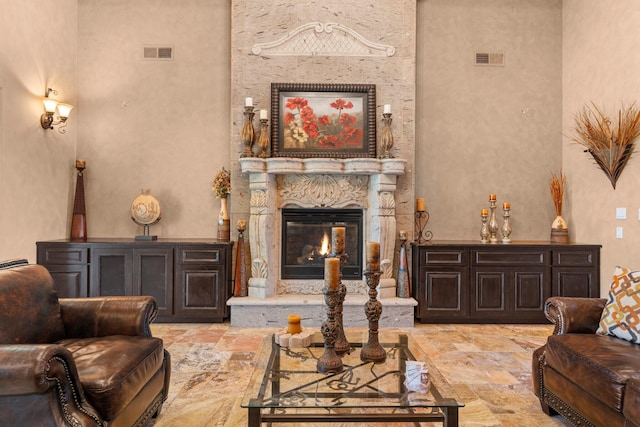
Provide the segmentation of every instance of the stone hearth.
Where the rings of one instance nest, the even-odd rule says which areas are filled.
[[[380,241],[381,268],[382,274],[378,290],[383,309],[380,326],[413,327],[413,312],[416,301],[411,298],[397,298],[393,267],[394,254],[396,249],[396,225],[395,196],[397,176],[404,174],[406,161],[402,159],[382,159],[366,158],[344,159],[314,158],[309,159],[287,158],[240,158],[241,171],[248,176],[251,193],[250,204],[249,237],[252,263],[248,297],[234,297],[229,300],[232,326],[277,326],[286,324],[287,314],[294,312],[301,314],[305,326],[319,326],[326,316],[322,291],[323,280],[282,280],[280,276],[281,248],[281,210],[286,207],[307,208],[358,208],[363,209],[365,241]],[[363,280],[345,281],[348,291],[344,306],[345,326],[367,326],[363,306],[368,298],[368,290]]]

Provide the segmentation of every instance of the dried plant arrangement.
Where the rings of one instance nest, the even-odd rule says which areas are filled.
[[[562,216],[563,195],[564,193],[566,179],[561,170],[559,176],[553,173],[549,182],[550,191],[555,208],[557,216]]]
[[[603,113],[595,104],[591,102],[591,106],[585,106],[582,111],[575,115],[575,128],[576,136],[571,139],[585,148],[585,151],[590,153],[597,164],[608,177],[614,189],[616,188],[616,183],[621,173],[632,154],[635,140],[640,134],[640,110],[633,104],[627,107],[622,106],[618,113],[617,125],[612,125],[612,120]]]

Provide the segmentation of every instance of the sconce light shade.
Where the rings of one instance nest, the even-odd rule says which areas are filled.
[[[65,119],[69,117],[70,112],[73,108],[73,105],[64,103],[58,103],[57,105],[58,113],[61,119]]]
[[[41,115],[40,122],[43,129],[54,129],[54,125],[60,125],[57,130],[61,133],[65,133],[66,131],[65,127],[71,110],[74,109],[72,105],[64,103],[60,103],[54,98],[50,98],[49,95],[52,91],[56,96],[58,92],[50,88],[48,88],[43,99],[42,100],[44,105],[45,113]],[[57,108],[57,120],[53,117]]]
[[[54,98],[53,98],[46,97],[42,99],[46,113],[54,113],[58,104],[58,101]]]

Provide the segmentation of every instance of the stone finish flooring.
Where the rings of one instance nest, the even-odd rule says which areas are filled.
[[[401,329],[413,336],[466,404],[460,411],[460,426],[490,427],[566,426],[560,417],[549,417],[541,411],[539,402],[532,390],[531,371],[531,355],[533,350],[543,344],[552,330],[551,325],[428,325],[416,324],[414,328]],[[265,335],[276,330],[265,328],[243,328],[231,327],[227,324],[157,324],[151,325],[154,335],[162,338],[172,358],[172,371],[169,395],[160,415],[153,423],[154,427],[242,426],[247,424],[247,410],[239,406],[255,365],[255,354]],[[360,424],[321,423],[322,426],[356,426]],[[302,424],[276,424],[285,426]]]

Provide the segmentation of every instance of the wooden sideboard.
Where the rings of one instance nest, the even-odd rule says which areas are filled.
[[[37,263],[46,267],[53,277],[59,297],[83,297],[121,295],[150,295],[156,298],[159,309],[157,322],[221,322],[229,316],[226,302],[230,295],[232,286],[232,242],[201,239],[160,239],[152,241],[140,241],[122,238],[95,238],[84,242],[61,240],[37,242]]]
[[[543,311],[544,301],[551,296],[599,297],[600,277],[600,245],[572,244],[553,244],[535,241],[515,241],[509,244],[483,244],[478,242],[456,241],[435,241],[430,244],[412,244],[412,260],[413,296],[418,302],[416,317],[421,323],[547,323]]]

